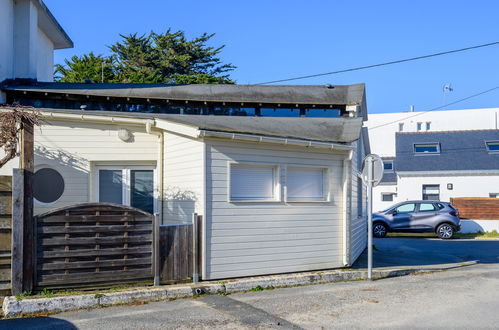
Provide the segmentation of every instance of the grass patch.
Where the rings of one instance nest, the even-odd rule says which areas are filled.
[[[40,293],[41,296],[46,297],[52,297],[54,294],[54,292],[50,290],[49,290],[46,288],[44,288]]]
[[[250,289],[250,291],[254,291],[256,292],[265,290],[259,285],[256,286]]]
[[[32,291],[23,291],[21,294],[17,295],[16,296],[16,300],[19,301],[26,297],[32,296]]]
[[[105,296],[105,294],[100,293],[96,293],[94,296],[95,299],[97,299],[101,298]]]

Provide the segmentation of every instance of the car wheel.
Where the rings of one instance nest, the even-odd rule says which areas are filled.
[[[439,238],[444,239],[448,239],[452,238],[454,234],[454,230],[452,226],[448,224],[442,224],[439,226],[438,227],[436,232]]]
[[[373,236],[377,238],[382,238],[386,236],[387,234],[387,228],[384,224],[380,223],[375,223],[373,226],[372,231],[373,229]]]

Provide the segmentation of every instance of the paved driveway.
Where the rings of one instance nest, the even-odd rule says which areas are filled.
[[[391,265],[395,262],[408,266],[429,265],[459,261],[477,260],[479,264],[442,272],[372,281],[360,281],[286,288],[256,292],[241,293],[224,296],[210,296],[134,306],[123,306],[63,313],[44,318],[0,320],[0,329],[185,329],[272,329],[391,328],[432,328],[497,329],[499,316],[499,241],[463,240],[444,241],[429,239],[386,238],[374,241],[377,249],[375,262],[377,267]]]
[[[394,238],[388,237],[372,240],[375,247],[373,254],[373,259],[374,267],[403,267],[412,268],[420,266],[428,266],[441,264],[456,263],[467,261],[476,261],[479,263],[499,263],[499,240],[485,240],[463,239],[440,240],[440,239],[416,237],[414,238]],[[353,268],[366,268],[366,253],[364,253],[355,264]]]

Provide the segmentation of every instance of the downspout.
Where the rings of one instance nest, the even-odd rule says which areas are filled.
[[[158,205],[159,211],[158,209],[159,217],[162,224],[163,220],[163,211],[164,189],[164,136],[163,131],[154,131],[152,127],[155,121],[151,120],[148,120],[145,125],[146,129],[146,133],[158,136],[159,141],[158,158],[158,186],[159,184],[158,191],[158,197],[159,201]]]
[[[343,266],[350,266],[351,259],[350,252],[351,254],[350,239],[350,220],[351,212],[350,207],[351,205],[350,200],[351,182],[352,164],[353,150],[350,150],[347,156],[343,161],[343,210],[342,214],[343,218]]]

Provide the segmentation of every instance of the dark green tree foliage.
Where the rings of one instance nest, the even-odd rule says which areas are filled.
[[[83,82],[87,79],[97,82],[148,83],[203,84],[234,83],[227,74],[235,68],[232,64],[225,64],[217,57],[224,46],[217,48],[205,45],[215,34],[206,34],[188,41],[183,31],[172,32],[169,28],[164,34],[152,33],[140,36],[136,34],[126,35],[121,35],[122,40],[109,47],[112,55],[108,56],[100,55],[96,56],[92,53],[80,57],[74,56],[70,59],[65,61],[65,65],[56,65],[56,80],[63,82]]]
[[[106,81],[114,81],[115,73],[112,64],[112,57],[105,57],[101,55],[94,55],[92,51],[88,55],[84,55],[80,57],[74,56],[69,59],[65,59],[65,65],[56,65],[55,74],[56,72],[56,80],[63,82],[84,82],[87,78],[95,82],[101,82],[103,78]],[[102,76],[103,72],[105,76]]]

